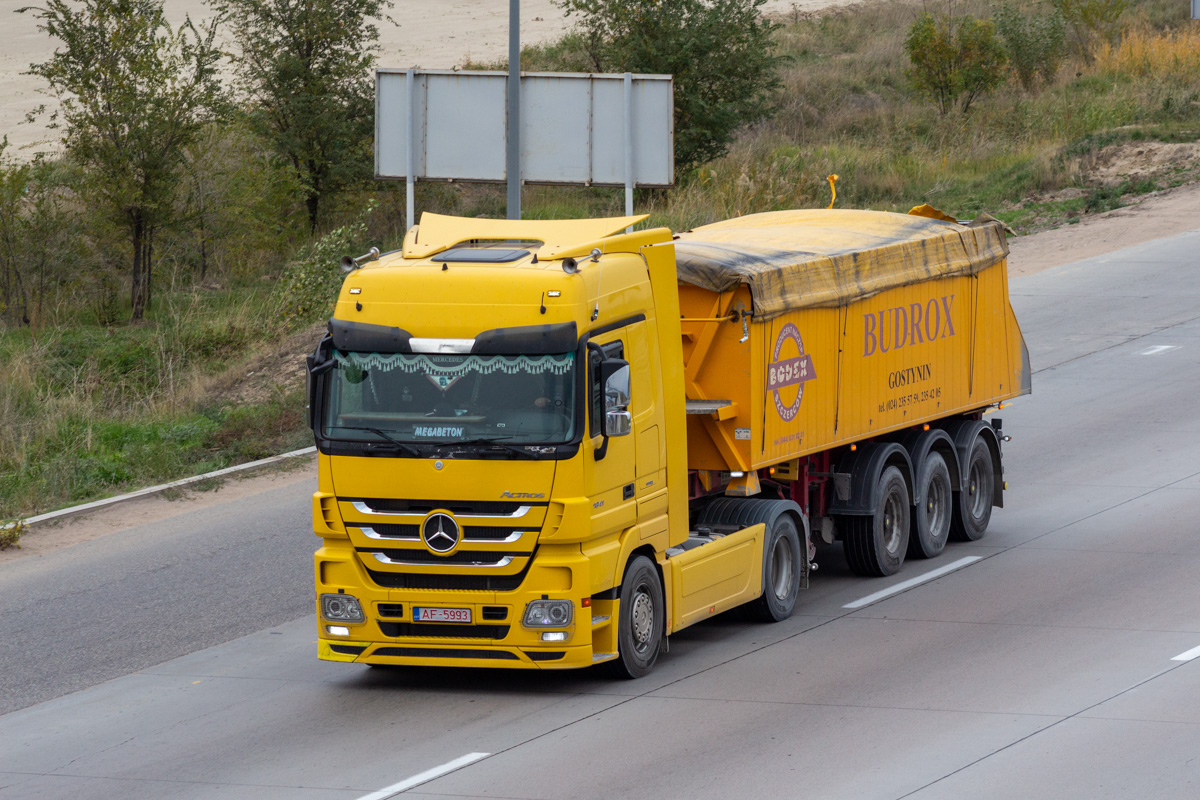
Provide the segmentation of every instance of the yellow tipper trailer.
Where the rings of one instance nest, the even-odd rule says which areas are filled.
[[[861,575],[897,572],[906,557],[935,557],[950,538],[979,539],[1003,497],[1002,426],[982,413],[1030,389],[1028,355],[1008,299],[1003,228],[988,217],[963,226],[924,206],[908,215],[859,211],[786,211],[740,217],[675,236],[665,229],[620,233],[643,218],[550,221],[462,219],[425,214],[397,252],[369,264],[352,263],[326,337],[309,360],[309,405],[320,457],[313,527],[324,543],[314,558],[321,658],[381,664],[570,668],[605,662],[619,675],[636,678],[650,670],[670,633],[744,602],[767,620],[787,619],[807,583],[818,541],[841,545],[849,566]]]

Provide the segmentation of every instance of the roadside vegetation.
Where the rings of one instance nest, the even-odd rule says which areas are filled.
[[[79,103],[58,118],[64,145],[42,156],[0,148],[0,510],[0,522],[305,446],[302,355],[314,345],[340,279],[336,256],[399,246],[404,230],[402,186],[371,181],[369,98],[375,32],[368,19],[389,9],[378,0],[329,0],[309,18],[275,19],[271,0],[219,0],[234,40],[256,57],[235,62],[229,86],[215,83],[209,30],[166,26],[153,0],[84,0],[103,25],[83,26],[76,5],[49,2],[43,20],[75,38],[89,73],[72,68],[70,47],[34,69],[65,99],[96,96],[116,76],[138,71],[161,93],[143,104],[118,80],[127,123],[115,130]],[[989,212],[1024,233],[1117,207],[1142,194],[1196,180],[1200,153],[1200,37],[1179,0],[1056,0],[885,2],[759,21],[756,0],[652,2],[564,0],[580,27],[558,42],[525,50],[525,70],[601,70],[677,73],[677,98],[677,188],[638,192],[637,208],[651,214],[648,224],[682,229],[741,214],[830,204],[829,174],[838,174],[836,206],[902,211],[926,202],[962,219]],[[525,216],[546,218],[623,214],[620,189],[530,187],[523,194]],[[417,211],[503,217],[504,187],[418,184]],[[109,63],[86,55],[111,28],[130,46],[126,61]],[[115,143],[132,131],[170,157],[138,164]],[[279,23],[306,34],[299,50],[323,55],[307,60],[270,40]],[[188,111],[173,130],[144,119],[145,105]],[[296,121],[308,118],[328,128],[300,130]],[[186,89],[193,80],[189,106],[170,93]],[[741,25],[739,37],[718,35],[728,25]],[[175,68],[181,83],[161,77]],[[739,71],[720,58],[733,54]]]

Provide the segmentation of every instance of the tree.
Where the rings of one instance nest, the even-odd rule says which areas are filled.
[[[68,192],[56,163],[40,158],[25,162],[11,162],[4,156],[7,138],[0,138],[0,321],[34,327],[38,325],[44,302],[59,285],[69,279],[78,277],[79,229],[71,209],[67,207]]]
[[[1005,54],[990,20],[979,20],[970,16],[955,17],[949,14],[936,18],[931,14],[923,13],[910,30],[904,45],[912,65],[906,72],[915,89],[935,102],[943,116],[957,104],[961,104],[961,110],[965,113],[975,101],[1004,81]]]
[[[579,14],[582,33],[593,68],[599,72],[625,72],[673,75],[674,83],[675,167],[683,172],[725,153],[738,127],[761,120],[771,112],[771,92],[780,85],[777,69],[787,57],[777,54],[773,34],[781,25],[763,19],[758,12],[766,0],[557,0],[567,14]]]
[[[211,0],[215,8],[228,16],[232,32],[240,51],[235,57],[238,85],[252,102],[251,124],[292,167],[303,186],[310,227],[315,232],[324,198],[371,178],[374,88],[370,73],[378,48],[378,27],[367,20],[380,17],[393,4],[388,0]]]
[[[216,68],[221,54],[214,42],[218,19],[199,30],[188,18],[175,30],[163,18],[162,0],[82,0],[78,11],[62,0],[49,0],[46,6],[22,8],[40,19],[39,27],[62,44],[45,62],[30,65],[30,73],[44,78],[62,103],[52,127],[63,126],[67,154],[86,169],[82,195],[113,217],[128,235],[132,250],[130,294],[133,320],[141,320],[151,300],[154,234],[157,227],[169,220],[186,148],[196,140],[205,123],[216,115],[222,103]]]
[[[1031,91],[1039,82],[1043,84],[1049,83],[1057,72],[1065,53],[1065,19],[1056,8],[1047,13],[1026,16],[1006,2],[995,13],[996,28],[1005,45],[1008,60],[1024,90]]]
[[[1129,6],[1128,0],[1050,0],[1053,6],[1071,28],[1073,43],[1077,52],[1090,64],[1092,57],[1092,44],[1095,39],[1113,40],[1121,30],[1120,19]]]

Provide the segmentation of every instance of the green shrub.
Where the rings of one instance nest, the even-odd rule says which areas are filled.
[[[330,315],[344,276],[339,267],[341,256],[361,254],[366,237],[367,220],[376,205],[372,201],[357,219],[326,234],[302,249],[297,259],[287,266],[277,288],[275,300],[287,321],[306,322]]]
[[[1121,18],[1129,6],[1128,0],[1050,0],[1054,8],[1064,19],[1072,34],[1072,42],[1078,54],[1090,63],[1092,59],[1092,49],[1096,40],[1113,41],[1118,37],[1121,31]]]
[[[988,93],[1003,81],[1006,58],[991,21],[965,16],[955,19],[946,14],[936,19],[932,14],[923,13],[911,28],[905,42],[905,49],[912,65],[906,74],[916,90],[936,103],[942,116],[959,103],[964,114],[976,100]]]
[[[1005,2],[995,13],[996,28],[1004,43],[1008,61],[1023,88],[1029,92],[1039,84],[1047,84],[1053,79],[1066,53],[1066,24],[1062,15],[1056,8],[1047,13],[1037,13],[1027,16]]]
[[[28,529],[23,520],[14,520],[4,523],[0,523],[0,551],[12,547],[20,549],[19,540],[26,531]]]

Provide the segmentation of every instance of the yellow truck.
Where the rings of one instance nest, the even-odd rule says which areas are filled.
[[[1001,424],[983,413],[1031,389],[1028,354],[1008,297],[1004,229],[988,217],[963,225],[924,207],[909,214],[840,210],[783,211],[741,217],[676,235],[663,228],[629,232],[643,217],[553,221],[464,219],[425,213],[398,250],[365,264],[352,258],[326,335],[308,360],[310,420],[319,452],[319,487],[313,498],[319,658],[359,663],[560,669],[605,663],[618,675],[635,678],[650,671],[671,633],[742,604],[767,621],[788,619],[808,581],[819,544],[862,576],[895,574],[907,557],[934,557],[951,538],[978,540],[1004,495]]]

